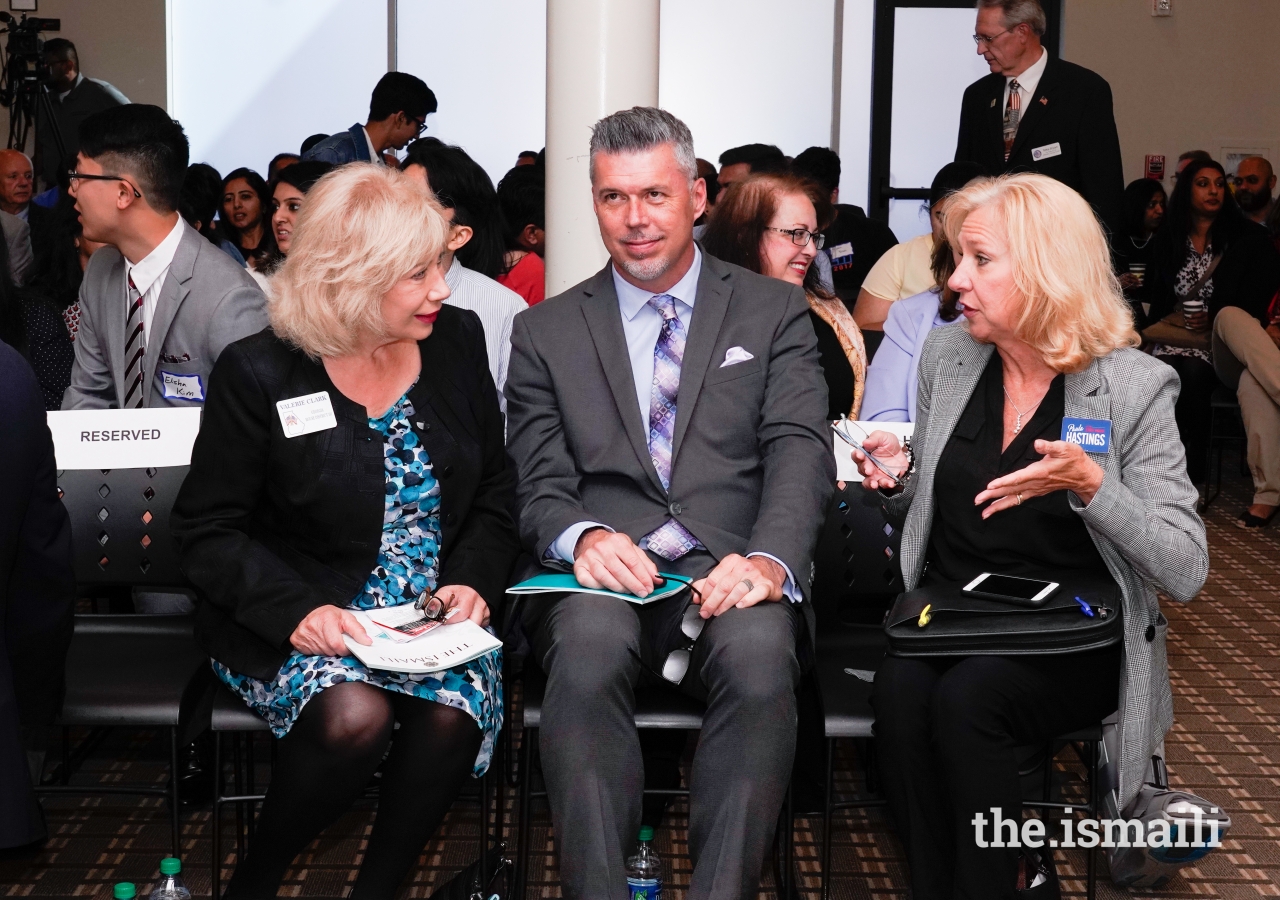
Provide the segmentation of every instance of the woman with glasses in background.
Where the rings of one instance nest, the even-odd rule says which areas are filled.
[[[819,284],[817,269],[811,264],[824,243],[821,232],[835,217],[829,199],[815,183],[791,173],[754,174],[728,190],[712,212],[702,240],[703,249],[712,256],[761,274],[793,284],[804,289],[817,339],[821,365],[828,388],[828,419],[837,419],[842,415],[857,419],[865,385],[867,359],[861,331],[842,301]]]

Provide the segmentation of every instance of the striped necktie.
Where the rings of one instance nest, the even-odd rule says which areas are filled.
[[[145,332],[143,310],[144,301],[129,273],[127,277],[128,293],[128,311],[126,325],[125,355],[128,361],[125,366],[125,382],[128,387],[123,402],[124,408],[141,408],[144,403],[143,377],[145,350]]]
[[[1009,84],[1008,97],[1003,122],[1004,162],[1008,162],[1015,139],[1020,120],[1020,110],[1021,104],[1020,91],[1021,87],[1015,78]]]
[[[674,298],[666,294],[653,296],[648,302],[663,318],[662,328],[654,350],[654,373],[651,386],[651,402],[649,420],[649,448],[652,462],[664,488],[669,488],[672,464],[673,441],[681,368],[687,333],[676,312]],[[699,546],[697,539],[674,518],[669,520],[642,539],[640,544],[665,559],[674,561]]]

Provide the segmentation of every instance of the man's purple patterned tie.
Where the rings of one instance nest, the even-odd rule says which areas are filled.
[[[652,297],[647,303],[663,316],[663,325],[654,350],[654,372],[651,391],[648,443],[652,462],[664,488],[669,488],[671,473],[673,439],[681,368],[686,339],[686,328],[677,316],[674,298],[665,294]],[[667,560],[676,560],[699,546],[697,539],[676,520],[670,519],[643,539],[642,545]]]
[[[128,358],[125,367],[127,391],[122,405],[127,408],[138,408],[144,405],[143,379],[145,350],[145,330],[143,316],[143,298],[134,283],[131,274],[127,274],[128,300],[125,353]]]

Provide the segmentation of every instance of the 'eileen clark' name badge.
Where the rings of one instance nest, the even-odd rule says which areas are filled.
[[[1081,446],[1088,453],[1105,454],[1109,452],[1111,436],[1111,422],[1106,420],[1063,418],[1061,440]]]
[[[287,439],[337,427],[337,422],[327,390],[280,401],[276,404],[283,431]]]

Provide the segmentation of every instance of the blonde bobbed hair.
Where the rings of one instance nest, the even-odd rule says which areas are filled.
[[[268,312],[274,333],[314,358],[337,357],[351,353],[365,334],[385,335],[381,306],[384,298],[397,283],[427,265],[435,264],[447,243],[447,223],[441,206],[423,182],[379,163],[349,163],[323,176],[307,193],[295,226],[291,247],[285,262],[273,280]]]
[[[1113,350],[1140,345],[1131,310],[1113,271],[1108,243],[1103,229],[1087,202],[1074,190],[1052,178],[1036,174],[1016,174],[975,180],[943,201],[942,215],[948,244],[959,251],[958,237],[966,217],[980,209],[990,210],[1007,243],[1016,288],[1023,301],[1015,328],[1016,336],[1041,354],[1045,362],[1057,372],[1078,372]]]

